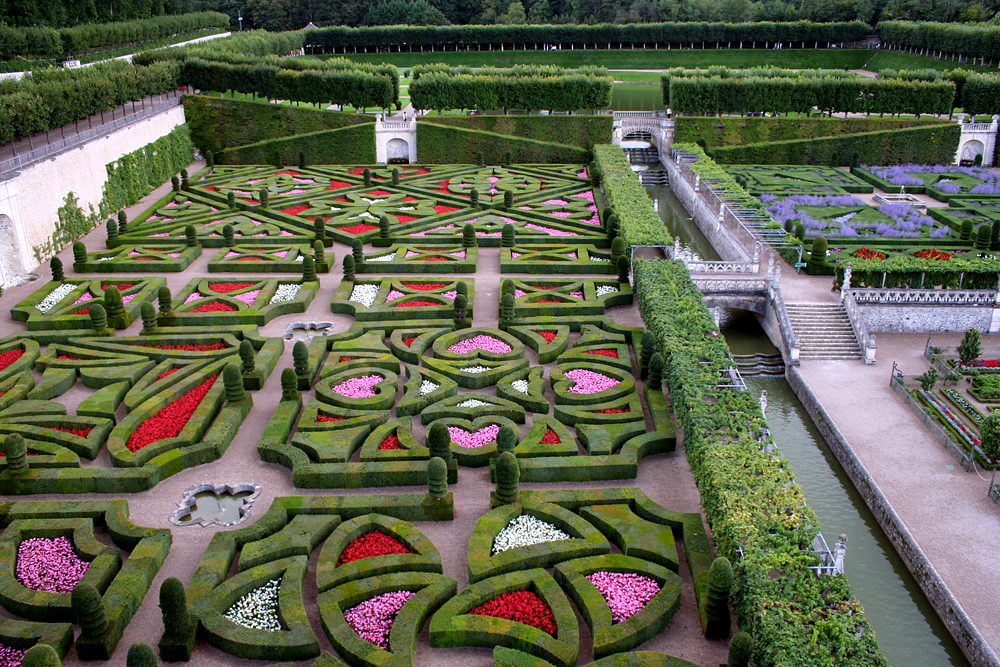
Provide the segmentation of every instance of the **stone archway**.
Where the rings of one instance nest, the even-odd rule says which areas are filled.
[[[409,163],[409,146],[406,140],[398,138],[393,138],[388,141],[387,146],[387,162],[391,164],[405,164]]]
[[[980,140],[969,140],[963,144],[960,150],[959,156],[960,162],[970,161],[974,161],[977,155],[983,155],[985,151],[985,145]]]
[[[9,216],[0,214],[0,285],[6,286],[17,277],[25,273],[21,260],[17,240],[17,232],[13,221]]]

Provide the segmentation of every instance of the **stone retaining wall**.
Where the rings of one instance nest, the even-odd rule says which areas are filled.
[[[917,543],[843,435],[795,367],[787,369],[786,379],[835,455],[930,602],[970,662],[975,667],[1000,667],[1000,660],[987,643]]]
[[[717,213],[713,211],[680,172],[673,160],[665,159],[663,163],[669,175],[670,187],[708,240],[722,258],[727,261],[752,261],[751,255],[743,243],[738,240],[726,226],[719,224]]]
[[[986,333],[996,333],[996,310],[990,306],[974,305],[967,306],[935,304],[931,305],[911,304],[859,304],[857,310],[869,332],[920,333],[930,333],[963,332],[970,328]]]

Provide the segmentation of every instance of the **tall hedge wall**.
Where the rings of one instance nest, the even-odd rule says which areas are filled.
[[[483,75],[427,73],[411,82],[409,90],[412,105],[417,109],[447,110],[454,109],[516,109],[570,111],[581,109],[593,110],[606,108],[610,105],[613,80],[609,74],[597,75],[567,70],[564,74],[553,76],[508,76],[504,74]]]
[[[192,163],[193,149],[189,127],[186,123],[178,126],[168,134],[137,150],[123,156],[116,161],[106,165],[108,179],[105,183],[103,196],[100,206],[102,217],[136,203],[142,197],[149,193],[186,167]]]
[[[204,153],[207,149],[217,153],[223,149],[247,145],[273,139],[340,128],[370,122],[370,118],[358,114],[326,111],[309,108],[195,95],[185,95],[184,100],[185,113],[191,133],[191,141]]]
[[[430,115],[420,118],[421,122],[493,133],[532,140],[570,145],[588,149],[595,144],[611,142],[614,121],[611,115],[545,116],[511,116],[489,115],[465,116],[439,116]]]
[[[691,117],[681,116],[675,119],[675,142],[680,143],[693,143],[703,139],[709,151],[719,147],[740,146],[759,143],[812,139],[868,132],[874,132],[940,124],[940,120],[932,119],[826,118],[728,117],[695,116]]]
[[[603,180],[603,190],[608,204],[618,216],[620,221],[620,234],[628,245],[654,245],[667,246],[673,243],[673,239],[660,218],[650,205],[649,197],[636,175],[622,149],[616,145],[602,144],[594,147],[594,157],[601,169]]]
[[[878,23],[876,29],[882,41],[893,45],[921,49],[993,59],[1000,58],[1000,26],[981,24],[970,25],[950,23],[917,22],[899,21],[883,21]]]
[[[499,164],[506,151],[511,151],[515,162],[524,163],[587,163],[590,158],[590,152],[577,146],[509,136],[492,132],[479,131],[438,124],[421,119],[417,129],[417,153],[420,163],[431,164],[468,163],[475,162],[477,152],[483,152],[486,164]]]
[[[842,135],[812,139],[770,142],[718,148],[711,151],[716,162],[731,164],[784,164],[845,165],[860,163],[883,165],[911,163],[924,164],[948,164],[952,162],[958,149],[961,132],[960,125],[946,121],[938,124],[920,127]]]
[[[374,123],[369,123],[273,139],[227,149],[218,154],[216,162],[224,164],[272,164],[291,165],[297,163],[299,152],[303,153],[307,164],[372,164],[376,161]]]

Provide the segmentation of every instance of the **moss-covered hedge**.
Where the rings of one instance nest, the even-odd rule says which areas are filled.
[[[374,123],[366,123],[332,130],[325,130],[266,140],[223,150],[215,157],[218,164],[268,164],[285,165],[296,164],[301,153],[307,164],[372,164],[376,162]]]
[[[536,115],[526,116],[492,115],[451,116],[426,115],[420,118],[421,124],[427,123],[451,127],[455,127],[538,141],[570,145],[589,150],[594,144],[607,143],[611,141],[614,119],[611,115],[547,116]]]
[[[587,163],[591,152],[575,145],[517,137],[492,132],[453,127],[435,123],[419,122],[417,130],[417,154],[421,163],[436,164],[474,163],[478,152],[482,151],[486,164],[500,164],[506,152],[510,150],[516,163]]]
[[[603,191],[608,204],[614,211],[620,222],[620,234],[629,245],[670,245],[674,242],[663,222],[649,204],[650,199],[621,148],[613,145],[594,146],[594,157],[601,169],[603,176]]]
[[[186,117],[191,136],[191,142],[203,152],[210,150],[217,153],[223,149],[244,146],[272,139],[285,138],[295,135],[336,129],[368,122],[370,118],[359,114],[325,111],[307,107],[271,104],[265,101],[257,102],[199,95],[185,95],[183,99]],[[289,164],[295,163],[294,158]]]
[[[742,146],[749,144],[806,140],[920,127],[941,124],[941,120],[934,118],[925,119],[855,118],[804,118],[727,116],[723,117],[707,116],[680,116],[675,119],[675,141],[679,143],[695,143],[699,140],[705,140],[708,150]]]

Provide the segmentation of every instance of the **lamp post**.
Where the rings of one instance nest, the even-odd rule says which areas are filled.
[[[238,12],[238,16],[239,28],[242,33],[242,16],[241,12],[242,11]]]

